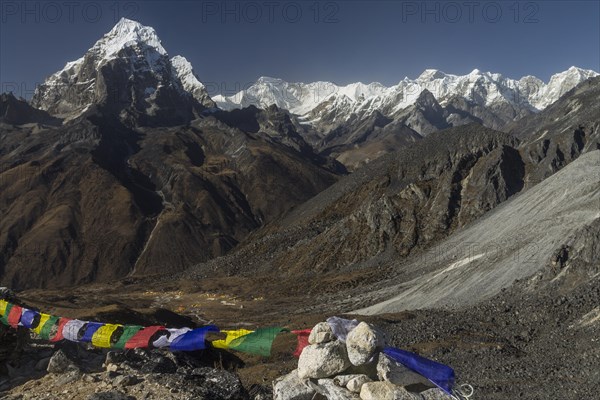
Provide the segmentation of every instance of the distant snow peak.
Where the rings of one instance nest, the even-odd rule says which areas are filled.
[[[257,83],[266,84],[280,84],[284,82],[282,79],[274,78],[265,76],[261,76],[257,81]]]
[[[417,80],[422,81],[427,81],[435,79],[442,79],[447,76],[446,75],[445,73],[436,69],[426,69],[417,79]],[[409,78],[405,76],[405,80],[409,80]]]
[[[427,69],[416,79],[405,78],[395,86],[387,87],[378,83],[365,84],[360,82],[342,86],[336,85],[330,82],[298,83],[289,83],[278,78],[261,77],[252,86],[230,97],[218,96],[214,99],[219,106],[225,109],[244,107],[251,105],[264,108],[272,104],[301,116],[311,113],[309,120],[318,120],[321,115],[335,113],[344,118],[353,113],[358,114],[378,111],[394,113],[414,104],[424,90],[430,91],[439,103],[444,103],[455,95],[484,106],[504,103],[534,111],[545,108],[581,82],[599,74],[594,71],[571,67],[567,71],[554,75],[547,84],[534,76],[527,76],[517,80],[509,79],[498,73],[484,72],[476,68],[468,74],[461,76],[449,74],[436,69]]]

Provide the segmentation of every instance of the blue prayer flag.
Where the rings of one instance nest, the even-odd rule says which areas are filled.
[[[91,342],[94,334],[101,326],[105,325],[104,323],[90,322],[88,322],[83,337],[79,340],[82,342]]]
[[[173,351],[189,351],[202,350],[206,348],[205,339],[207,333],[212,331],[213,332],[220,332],[219,328],[213,325],[198,328],[190,331],[174,339],[169,348]]]
[[[33,329],[33,328],[38,325],[33,326],[37,317],[37,322],[39,325],[39,314],[37,311],[29,310],[25,310],[22,314],[21,321],[20,321],[23,326],[28,329]]]
[[[428,359],[407,351],[389,347],[384,349],[384,353],[391,358],[411,370],[421,375],[429,380],[434,384],[452,396],[452,387],[454,386],[455,378],[454,370],[448,366]]]

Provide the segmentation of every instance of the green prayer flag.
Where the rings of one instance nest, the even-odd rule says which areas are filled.
[[[4,312],[4,313],[0,319],[0,323],[1,321],[3,324],[8,326],[9,325],[8,321],[8,317],[13,306],[13,304],[9,303],[8,303]]]
[[[59,318],[54,316],[50,316],[40,331],[39,337],[44,340],[49,340],[50,338],[51,333],[52,329],[56,324],[58,322]]]
[[[127,325],[123,326],[123,332],[120,337],[118,341],[112,346],[113,348],[122,349],[124,348],[126,343],[139,331],[143,328],[142,326],[132,325]]]
[[[288,329],[277,327],[270,327],[268,328],[261,328],[251,333],[232,340],[229,345],[229,348],[241,352],[269,357],[271,353],[272,344],[278,334],[283,331],[289,331]]]

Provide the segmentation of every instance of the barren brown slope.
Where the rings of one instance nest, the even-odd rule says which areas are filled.
[[[84,116],[61,127],[0,124],[0,274],[2,283],[15,288],[52,287],[115,279],[134,273],[141,275],[176,272],[194,264],[226,253],[250,232],[318,193],[337,180],[337,175],[292,147],[272,140],[260,130],[253,134],[230,127],[211,117],[197,120],[188,126],[164,128],[128,128],[93,108]]]
[[[244,245],[230,256],[193,268],[193,274],[221,273],[250,274],[276,272],[285,276],[314,276],[321,273],[362,269],[369,270],[376,265],[386,264],[389,260],[404,256],[427,246],[473,220],[520,190],[524,174],[523,164],[517,151],[518,141],[509,135],[476,125],[470,125],[434,134],[404,150],[384,157],[347,177],[294,210],[284,218],[270,225],[248,238]]]

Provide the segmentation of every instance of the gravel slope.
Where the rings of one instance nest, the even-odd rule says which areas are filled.
[[[511,199],[417,258],[402,265],[401,270],[411,272],[404,275],[402,283],[383,289],[383,293],[390,295],[390,299],[355,312],[362,314],[376,314],[423,308],[472,305],[498,293],[502,288],[510,286],[515,280],[527,278],[542,268],[547,258],[563,239],[600,217],[600,151],[593,151],[582,156],[570,165],[528,191]]]

